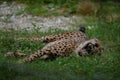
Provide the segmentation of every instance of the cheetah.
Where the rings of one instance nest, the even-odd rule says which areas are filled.
[[[94,53],[98,53],[100,55],[103,49],[103,47],[101,45],[100,41],[97,39],[91,39],[86,41],[83,39],[77,38],[73,38],[75,39],[64,39],[57,41],[56,41],[49,43],[44,47],[40,50],[39,50],[33,54],[30,55],[26,57],[21,61],[24,62],[31,62],[38,58],[46,60],[47,59],[54,59],[58,57],[66,57],[72,54],[73,52],[80,56],[85,55],[93,54]]]
[[[67,32],[62,34],[54,35],[45,36],[41,38],[29,38],[29,40],[33,41],[37,41],[44,42],[48,43],[48,44],[44,46],[41,50],[39,50],[33,54],[27,56],[23,59],[18,62],[31,62],[37,59],[37,58],[44,59],[42,60],[50,59],[52,60],[57,58],[58,57],[66,57],[72,54],[73,53],[74,53],[80,56],[84,55],[99,54],[99,56],[102,52],[103,48],[101,43],[100,40],[96,39],[97,38],[91,39],[89,39],[85,34],[85,33],[84,29],[81,30],[73,32]]]

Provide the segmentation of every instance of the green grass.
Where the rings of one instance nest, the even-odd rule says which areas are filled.
[[[25,31],[27,30],[19,31],[15,31],[13,30],[9,31],[5,31],[1,30],[0,33],[1,38],[0,39],[0,80],[25,80],[119,80],[120,78],[120,66],[119,62],[120,58],[120,53],[119,49],[120,45],[120,27],[119,20],[111,23],[101,23],[96,22],[93,24],[91,24],[91,25],[96,27],[91,30],[87,29],[87,33],[86,34],[92,38],[96,37],[97,38],[101,40],[103,44],[105,50],[102,56],[96,56],[78,57],[74,56],[76,55],[71,55],[71,56],[63,58],[59,58],[53,61],[47,61],[37,60],[31,63],[28,63],[20,64],[16,62],[20,59],[12,58],[5,58],[4,55],[6,52],[11,51],[18,51],[23,52],[27,54],[31,54],[35,52],[37,50],[42,48],[45,44],[27,41],[17,41],[12,38],[17,37],[31,37],[29,36],[39,37],[50,34],[56,34],[62,33],[67,31],[57,30],[53,33],[52,33],[51,28],[48,32],[44,33],[37,31],[39,30],[34,30],[33,32]],[[89,23],[85,25],[90,25],[90,24]]]
[[[74,55],[68,56],[70,57],[61,58],[51,61],[47,61],[37,60],[31,63],[28,63],[20,64],[16,62],[20,59],[16,58],[6,58],[5,59],[4,54],[10,51],[15,52],[22,52],[29,55],[42,48],[45,44],[28,41],[18,41],[14,40],[14,38],[23,37],[39,37],[51,34],[57,34],[66,32],[68,31],[58,30],[56,29],[54,33],[51,28],[49,31],[44,33],[39,31],[38,29],[34,29],[34,31],[20,30],[22,31],[8,30],[10,31],[4,30],[0,30],[0,80],[119,80],[120,78],[120,62],[119,64],[120,58],[120,20],[118,19],[112,20],[111,22],[107,21],[107,19],[103,18],[108,15],[112,15],[114,13],[119,15],[120,11],[119,10],[120,4],[118,3],[113,3],[110,1],[106,2],[103,3],[104,9],[100,10],[98,14],[96,15],[88,16],[84,16],[86,22],[85,25],[87,26],[91,26],[95,27],[91,29],[91,30],[87,28],[86,33],[90,38],[97,38],[101,40],[103,44],[105,50],[101,56],[93,56],[81,57],[77,57]],[[75,1],[69,0],[56,0],[57,2],[53,0],[33,0],[35,1],[29,0],[16,0],[19,2],[27,4],[25,11],[31,14],[36,15],[50,16],[53,15],[65,15],[78,14],[78,12],[76,12],[76,3],[78,7],[78,0],[73,0]],[[55,9],[49,13],[52,7],[53,8]],[[61,10],[65,10],[65,12],[61,12]],[[76,23],[77,26],[81,23]],[[0,2],[5,1],[5,0],[3,0]],[[8,1],[10,1],[11,0],[6,0]],[[68,1],[70,2],[65,2]]]
[[[113,13],[111,14],[119,15],[120,13],[120,9],[119,11],[120,5],[119,0],[118,2],[113,0],[99,1],[101,2],[94,0],[87,1],[81,0],[33,0],[35,1],[29,0],[1,0],[0,3],[1,3],[5,1],[9,2],[9,3],[14,1],[18,3],[26,4],[26,6],[25,10],[22,10],[18,12],[18,16],[19,15],[25,12],[26,13],[32,14],[32,15],[47,16],[45,17],[54,16],[59,16],[61,15],[66,16],[75,15],[73,14],[78,15],[95,15],[93,16],[99,15],[99,13],[109,14]],[[115,13],[116,11],[117,13],[117,14]]]

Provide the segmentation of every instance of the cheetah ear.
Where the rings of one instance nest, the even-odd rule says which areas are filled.
[[[80,31],[84,33],[85,33],[86,29],[84,26],[81,26],[79,30]]]

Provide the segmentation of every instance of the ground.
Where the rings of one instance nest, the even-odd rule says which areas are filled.
[[[118,16],[120,7],[119,9],[120,4],[111,2],[107,1],[109,2],[102,5],[106,6],[107,10],[108,13],[104,12],[107,11],[104,9],[102,13],[98,13],[101,15],[88,15],[86,16],[74,14],[72,17],[67,16],[67,17],[62,15],[58,16],[52,17],[52,22],[51,19],[51,18],[47,16],[47,17],[44,16],[43,21],[47,18],[48,22],[42,23],[47,26],[49,22],[49,21],[50,19],[50,24],[55,21],[59,22],[59,17],[61,21],[60,25],[64,26],[61,24],[65,22],[65,28],[67,29],[63,29],[64,27],[56,29],[46,28],[49,29],[45,32],[41,32],[39,28],[31,30],[23,29],[13,30],[15,29],[2,29],[2,27],[7,26],[7,28],[11,26],[12,24],[14,26],[15,22],[13,22],[18,20],[17,25],[22,26],[21,23],[27,22],[29,23],[30,21],[30,25],[25,26],[23,23],[23,27],[34,26],[39,26],[38,24],[34,22],[31,25],[31,21],[33,20],[33,21],[43,17],[39,17],[42,15],[39,15],[36,19],[36,14],[33,16],[29,16],[34,14],[22,13],[23,14],[28,14],[24,16],[26,17],[21,16],[21,10],[19,14],[20,15],[10,15],[14,13],[14,12],[9,15],[5,15],[5,11],[4,14],[0,10],[0,27],[1,27],[0,32],[0,80],[28,80],[79,80],[119,80],[120,78],[120,62],[119,64],[120,58],[120,52],[119,48],[120,44],[120,23],[119,14]],[[51,61],[46,61],[38,60],[32,63],[27,63],[21,64],[16,62],[20,59],[14,58],[5,58],[3,55],[9,51],[14,51],[21,52],[27,54],[31,54],[38,50],[42,48],[45,44],[28,41],[17,41],[12,38],[23,37],[40,37],[45,35],[62,33],[73,30],[77,30],[79,26],[79,25],[83,24],[86,26],[86,35],[87,35],[91,38],[95,38],[95,37],[101,40],[103,44],[105,50],[101,56],[96,56],[78,57],[74,55],[68,56],[70,57],[61,58]],[[117,15],[117,18],[112,17],[112,19],[106,18],[106,14],[107,15],[107,17],[109,12],[114,14]],[[6,3],[0,5],[0,9],[1,10],[5,8],[6,8],[6,6],[1,6],[1,5],[5,5]],[[72,19],[76,19],[72,21],[72,25],[68,22]],[[23,20],[24,22],[19,23],[19,19],[21,21]],[[11,5],[9,4],[7,7],[8,9]],[[77,18],[80,18],[81,22],[77,22],[80,20]],[[58,27],[57,23],[55,23],[56,27]],[[80,16],[74,18],[73,16]],[[62,21],[63,18],[66,21]],[[10,20],[12,17],[13,21]],[[69,28],[72,27],[73,29]],[[105,15],[102,14],[105,13]],[[104,16],[99,16],[102,15]],[[31,20],[32,17],[33,19]]]
[[[40,31],[45,31],[49,29],[50,27],[54,29],[57,29],[55,28],[59,29],[68,30],[74,26],[75,26],[75,24],[80,22],[80,24],[84,23],[84,18],[83,20],[82,16],[74,16],[76,15],[70,16],[65,16],[67,17],[60,15],[62,16],[57,16],[45,17],[39,16],[33,15],[35,16],[25,13],[25,12],[21,14],[18,14],[21,12],[25,10],[26,6],[22,4],[18,4],[15,2],[14,2],[9,5],[7,4],[9,3],[3,2],[0,6],[0,28],[7,28],[22,29],[32,30],[36,29],[40,29]]]

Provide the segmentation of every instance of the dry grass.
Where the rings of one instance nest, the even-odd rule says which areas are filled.
[[[82,1],[84,2],[80,2],[78,5],[77,9],[77,13],[80,13],[84,15],[92,15],[97,13],[98,7],[97,5],[96,7],[96,4],[90,1]]]

